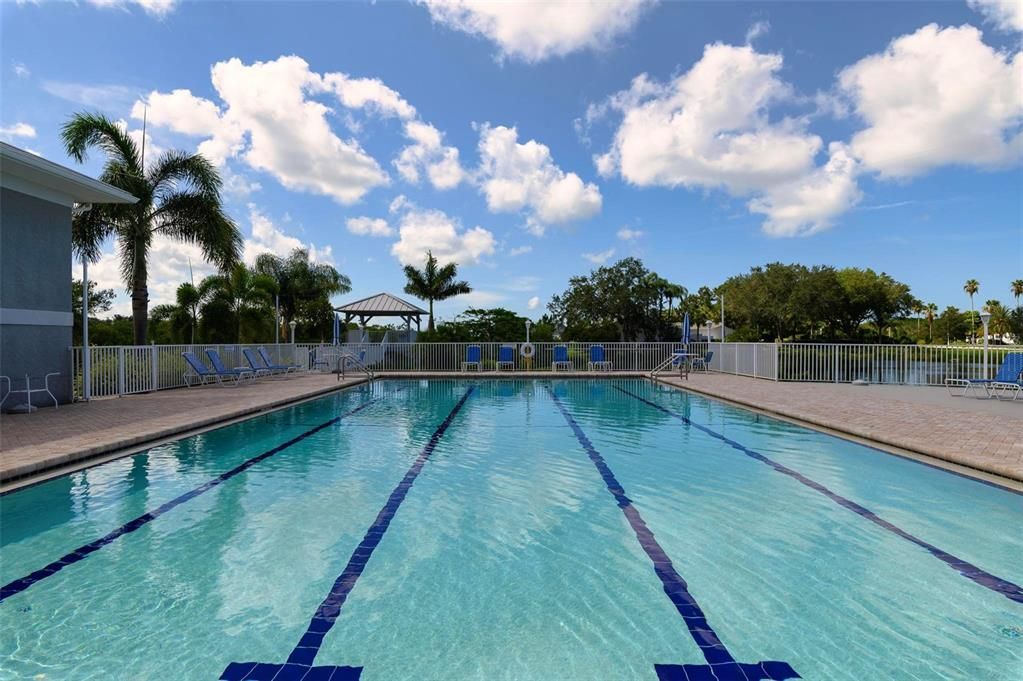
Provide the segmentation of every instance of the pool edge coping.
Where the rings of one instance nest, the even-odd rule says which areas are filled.
[[[754,402],[719,395],[711,391],[687,385],[683,385],[655,376],[646,376],[655,382],[672,388],[697,394],[703,397],[749,410],[799,426],[837,437],[858,444],[870,447],[889,454],[921,463],[986,484],[991,484],[1018,493],[1023,493],[1023,477],[1019,478],[998,472],[980,468],[949,459],[939,454],[915,449],[809,418],[796,416],[759,405]]]
[[[262,405],[242,408],[228,413],[173,427],[96,446],[44,461],[28,463],[11,469],[0,481],[0,496],[65,475],[132,455],[159,445],[229,426],[264,414],[274,412],[324,397],[329,394],[360,386],[370,382],[369,377],[358,379],[352,382],[317,389],[299,397],[282,398]]]

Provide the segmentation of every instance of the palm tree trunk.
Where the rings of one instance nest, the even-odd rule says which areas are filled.
[[[132,306],[134,341],[135,345],[145,345],[147,340],[148,308],[147,267],[144,257],[135,263],[132,291]]]
[[[428,331],[432,333],[435,329],[433,309],[434,300],[431,297],[429,300],[429,318]]]
[[[976,346],[976,336],[974,326],[975,328],[974,313],[973,296],[971,293],[970,297],[971,309],[971,335],[972,343]]]

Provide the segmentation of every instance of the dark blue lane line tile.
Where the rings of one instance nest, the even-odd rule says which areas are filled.
[[[708,679],[712,681],[738,681],[781,680],[801,677],[785,662],[768,661],[751,664],[738,663],[727,649],[707,620],[704,612],[688,589],[688,585],[679,573],[602,456],[554,391],[548,388],[548,393],[592,462],[632,528],[641,546],[653,564],[655,573],[660,580],[665,593],[683,620],[691,636],[706,660],[707,665],[654,665],[660,680]]]
[[[1023,603],[1023,587],[994,575],[914,535],[877,515],[866,507],[836,493],[827,487],[784,465],[773,460],[761,453],[751,449],[702,424],[693,421],[687,417],[632,392],[616,386],[617,390],[646,404],[729,445],[733,448],[820,493],[840,505],[886,530],[924,549],[968,579],[1013,601]]]
[[[139,516],[117,528],[102,537],[71,552],[37,571],[9,583],[0,588],[0,602],[29,588],[34,584],[83,559],[92,553],[108,545],[123,535],[133,532],[178,506],[199,496],[248,469],[254,465],[335,424],[359,412],[384,398],[378,397],[369,400],[343,414],[322,423],[275,447],[247,460],[226,472],[166,502],[154,510]]]
[[[307,628],[285,663],[231,662],[219,678],[223,681],[311,681],[319,679],[358,681],[362,667],[312,666],[326,635],[334,626],[342,608],[415,481],[453,421],[478,386],[471,385],[436,430],[390,495],[325,598],[315,612]]]

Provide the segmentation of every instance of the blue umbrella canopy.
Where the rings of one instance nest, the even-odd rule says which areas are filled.
[[[687,310],[684,314],[682,325],[682,337],[681,342],[687,346],[691,341],[691,325],[689,312]]]

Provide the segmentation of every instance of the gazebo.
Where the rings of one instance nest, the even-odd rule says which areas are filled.
[[[420,330],[421,316],[429,314],[426,310],[388,293],[380,293],[335,308],[336,312],[344,314],[344,321],[346,325],[354,319],[358,319],[361,327],[365,328],[369,320],[374,317],[399,317],[406,323],[406,329],[411,330],[411,323],[414,318],[417,332]]]

